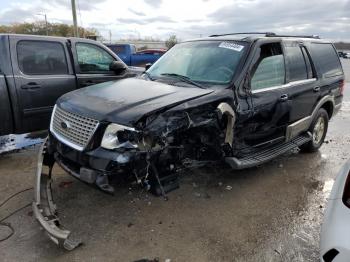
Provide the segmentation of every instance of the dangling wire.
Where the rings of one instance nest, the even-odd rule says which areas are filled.
[[[6,236],[5,237],[0,239],[0,242],[2,242],[10,238],[15,232],[14,228],[13,227],[10,223],[2,222],[4,221],[13,215],[31,205],[31,203],[17,209],[5,217],[0,220],[0,227],[5,227],[9,228],[11,232]],[[28,188],[15,193],[3,201],[0,205],[0,207],[1,207],[6,204],[9,200],[22,193],[33,189],[33,187],[29,188]]]

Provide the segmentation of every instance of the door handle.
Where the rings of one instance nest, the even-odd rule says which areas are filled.
[[[21,90],[22,89],[26,90],[31,89],[29,90],[33,89],[37,89],[41,88],[41,85],[40,85],[35,82],[30,82],[26,84],[21,86]]]
[[[282,94],[284,95],[281,95],[279,100],[282,101],[287,101],[288,99],[288,95],[286,94]]]
[[[320,87],[318,86],[317,86],[313,88],[314,93],[315,92],[319,92],[320,91]]]

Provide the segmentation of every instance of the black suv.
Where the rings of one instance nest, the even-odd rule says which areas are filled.
[[[180,43],[167,52],[140,77],[99,84],[69,93],[61,97],[57,102],[52,115],[49,138],[41,153],[38,167],[36,197],[34,204],[35,215],[52,237],[69,249],[74,248],[75,244],[67,240],[70,231],[62,231],[57,226],[58,221],[51,206],[51,190],[43,184],[50,183],[52,166],[56,162],[70,174],[107,192],[113,192],[113,181],[116,177],[134,180],[156,193],[162,195],[178,186],[176,171],[179,167],[223,160],[236,170],[258,165],[297,147],[310,152],[316,151],[322,144],[325,138],[329,121],[341,107],[344,85],[344,74],[336,51],[332,43],[310,36],[280,36],[273,33],[241,33],[237,34],[218,35]],[[48,175],[42,175],[41,164],[49,167]],[[39,195],[48,195],[43,201]]]

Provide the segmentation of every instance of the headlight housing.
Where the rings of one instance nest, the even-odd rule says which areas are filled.
[[[102,139],[101,146],[102,147],[106,149],[128,148],[137,148],[138,139],[139,133],[134,128],[121,125],[117,124],[109,124],[106,129],[104,135]]]

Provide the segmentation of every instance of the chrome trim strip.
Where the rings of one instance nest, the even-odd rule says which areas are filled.
[[[311,78],[313,79],[307,79],[303,80],[293,81],[283,85],[269,87],[256,90],[252,90],[252,94],[259,93],[263,92],[268,91],[279,89],[288,88],[288,87],[297,86],[299,85],[311,83],[316,81],[316,78]]]

